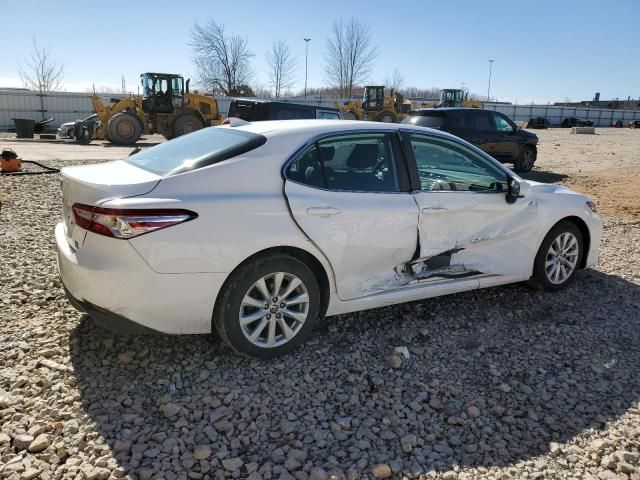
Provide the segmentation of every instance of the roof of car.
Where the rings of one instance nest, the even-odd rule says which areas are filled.
[[[304,107],[309,108],[317,108],[325,110],[340,111],[334,107],[325,106],[317,105],[312,105],[294,102],[275,101],[266,99],[254,99],[236,98],[231,101],[236,102],[251,104],[253,103],[258,104],[268,104],[282,106]]]
[[[440,107],[436,108],[424,108],[413,110],[409,113],[412,114],[420,113],[443,112],[466,111],[486,111],[483,109],[474,108],[468,107]]]
[[[233,127],[223,126],[214,128],[231,128],[252,133],[273,135],[306,133],[314,135],[321,135],[326,133],[369,130],[374,131],[384,131],[402,129],[421,130],[427,133],[436,135],[450,137],[450,134],[434,129],[406,124],[367,121],[349,120],[303,119],[301,120],[284,120],[249,122],[244,125]]]

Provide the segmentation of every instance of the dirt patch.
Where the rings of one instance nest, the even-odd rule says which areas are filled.
[[[562,183],[577,191],[588,195],[596,201],[599,213],[605,216],[636,221],[640,221],[640,167],[623,169],[617,168],[602,170],[596,174],[584,175],[573,175],[562,181]]]
[[[607,217],[640,222],[640,131],[627,129],[597,128],[597,135],[570,135],[567,129],[552,129],[544,131],[534,131],[540,138],[538,149],[538,159],[535,169],[523,176],[528,179],[545,183],[557,183],[562,184],[587,195],[597,202],[599,212]]]

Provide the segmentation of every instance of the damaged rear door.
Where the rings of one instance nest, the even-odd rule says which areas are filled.
[[[410,259],[416,251],[418,240],[418,209],[409,189],[409,180],[396,132],[368,132],[340,134],[320,139],[309,146],[286,167],[285,192],[293,218],[307,236],[324,254],[331,264],[335,275],[338,297],[343,300],[350,300],[381,291],[397,288],[396,284],[383,285],[377,288],[370,288],[372,280],[394,276],[394,267]]]
[[[536,202],[524,199],[511,203],[506,202],[508,173],[492,160],[461,142],[446,137],[403,131],[402,135],[414,189],[414,197],[419,209],[419,255],[403,267],[406,273],[424,279],[478,276],[481,286],[484,279],[500,275],[505,282],[523,280],[530,277],[537,248],[533,241],[539,222]]]

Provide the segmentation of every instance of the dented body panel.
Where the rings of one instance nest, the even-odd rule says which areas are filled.
[[[534,258],[537,251],[537,246],[530,232],[537,231],[540,224],[538,208],[535,200],[524,200],[510,204],[506,203],[502,193],[430,191],[413,194],[420,209],[419,223],[420,253],[421,257],[428,257],[448,251],[454,251],[451,258],[451,265],[463,265],[466,269],[482,273],[505,275],[526,279],[530,276]]]
[[[414,254],[417,245],[418,213],[417,207],[411,195],[406,193],[335,192],[310,187],[294,182],[286,181],[285,190],[292,216],[300,227],[324,254],[332,265],[336,276],[337,295],[342,300],[350,300],[372,292],[365,287],[367,279],[378,279],[393,275],[394,267],[410,259]]]

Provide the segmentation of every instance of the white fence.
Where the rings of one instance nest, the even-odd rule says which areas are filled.
[[[90,93],[49,92],[41,94],[32,90],[0,90],[0,131],[13,127],[13,118],[21,118],[39,120],[54,117],[55,119],[49,126],[56,127],[63,123],[78,120],[94,113]],[[614,121],[619,120],[626,126],[630,120],[640,120],[640,111],[603,109],[537,105],[512,105],[485,103],[484,108],[504,113],[515,121],[526,121],[534,117],[546,117],[553,127],[559,125],[564,118],[572,116],[593,121],[595,126],[602,127],[611,126]],[[322,97],[293,97],[278,100],[284,101],[331,107],[335,106],[336,100]],[[228,97],[216,97],[220,114],[226,115],[232,98]],[[117,94],[99,94],[104,97],[123,97]],[[338,100],[341,104],[344,99]]]
[[[13,118],[42,120],[53,117],[56,119],[48,125],[56,127],[63,123],[74,121],[88,116],[94,113],[90,93],[47,92],[42,94],[38,92],[25,90],[0,90],[0,130],[6,130],[14,126]],[[122,97],[122,95],[103,94],[105,96]]]
[[[41,94],[35,91],[21,90],[11,90],[0,90],[0,131],[12,128],[14,118],[41,120],[53,117],[56,119],[48,125],[55,128],[64,123],[84,118],[94,113],[90,93],[49,92]],[[335,103],[334,99],[307,97],[278,100],[300,103],[333,107]],[[226,116],[232,97],[217,97],[219,112]],[[119,94],[99,93],[101,97],[108,98],[112,97],[119,98],[123,96]]]
[[[571,117],[576,117],[582,120],[591,120],[596,127],[610,127],[616,120],[621,120],[624,126],[628,125],[629,121],[634,120],[640,120],[640,111],[570,107],[566,106],[536,105],[510,105],[489,103],[485,103],[483,108],[497,111],[506,115],[515,121],[520,121],[527,122],[530,118],[541,117],[547,118],[552,126],[559,126],[564,118]]]

